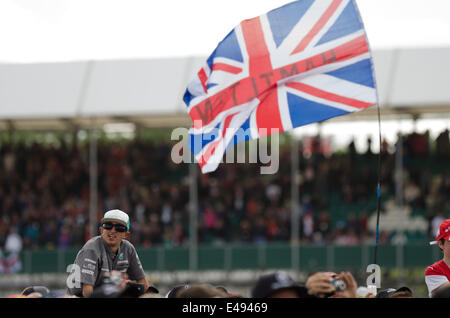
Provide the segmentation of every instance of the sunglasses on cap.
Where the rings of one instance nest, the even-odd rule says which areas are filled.
[[[119,224],[115,224],[107,222],[102,224],[102,228],[107,229],[105,230],[110,230],[114,227],[117,232],[125,232],[127,231],[127,227],[123,225]]]

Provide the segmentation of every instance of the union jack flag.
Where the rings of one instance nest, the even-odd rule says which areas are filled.
[[[260,16],[243,21],[223,39],[194,78],[188,85],[183,98],[187,106],[187,111],[193,122],[193,126],[190,130],[190,147],[203,173],[215,171],[228,147],[239,142],[289,130],[300,126],[359,111],[377,104],[377,96],[371,54],[363,25],[355,0],[300,0],[285,5]],[[250,132],[242,137],[235,136],[238,129]]]

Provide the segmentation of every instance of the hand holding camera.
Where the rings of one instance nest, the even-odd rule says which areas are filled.
[[[323,298],[326,297],[334,292],[334,286],[332,285],[333,277],[336,273],[322,272],[318,272],[310,276],[309,276],[306,282],[306,288],[308,289],[308,293],[317,297]]]
[[[329,298],[358,298],[357,291],[357,284],[353,276],[350,272],[342,272],[335,276],[332,284],[335,289],[334,293]]]
[[[324,297],[337,298],[353,298],[358,296],[356,292],[357,286],[356,282],[351,273],[347,272],[342,272],[338,274],[330,272],[319,272],[314,274],[309,277],[306,283],[306,288],[308,289],[308,293],[317,297],[324,298]]]

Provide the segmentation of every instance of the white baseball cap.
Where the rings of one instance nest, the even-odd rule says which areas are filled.
[[[112,210],[110,210],[105,213],[104,216],[101,221],[102,223],[109,220],[110,221],[115,221],[119,222],[123,224],[127,227],[127,231],[129,231],[130,224],[129,220],[129,216],[124,212],[120,210],[116,209]]]

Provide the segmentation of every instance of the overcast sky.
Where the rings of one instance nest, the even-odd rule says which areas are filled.
[[[1,43],[0,62],[44,62],[77,60],[167,57],[195,55],[208,56],[229,31],[242,20],[253,17],[290,2],[286,0],[174,0],[156,1],[152,0],[0,0],[0,37]],[[450,46],[450,0],[356,0],[366,28],[372,49],[399,47]]]

